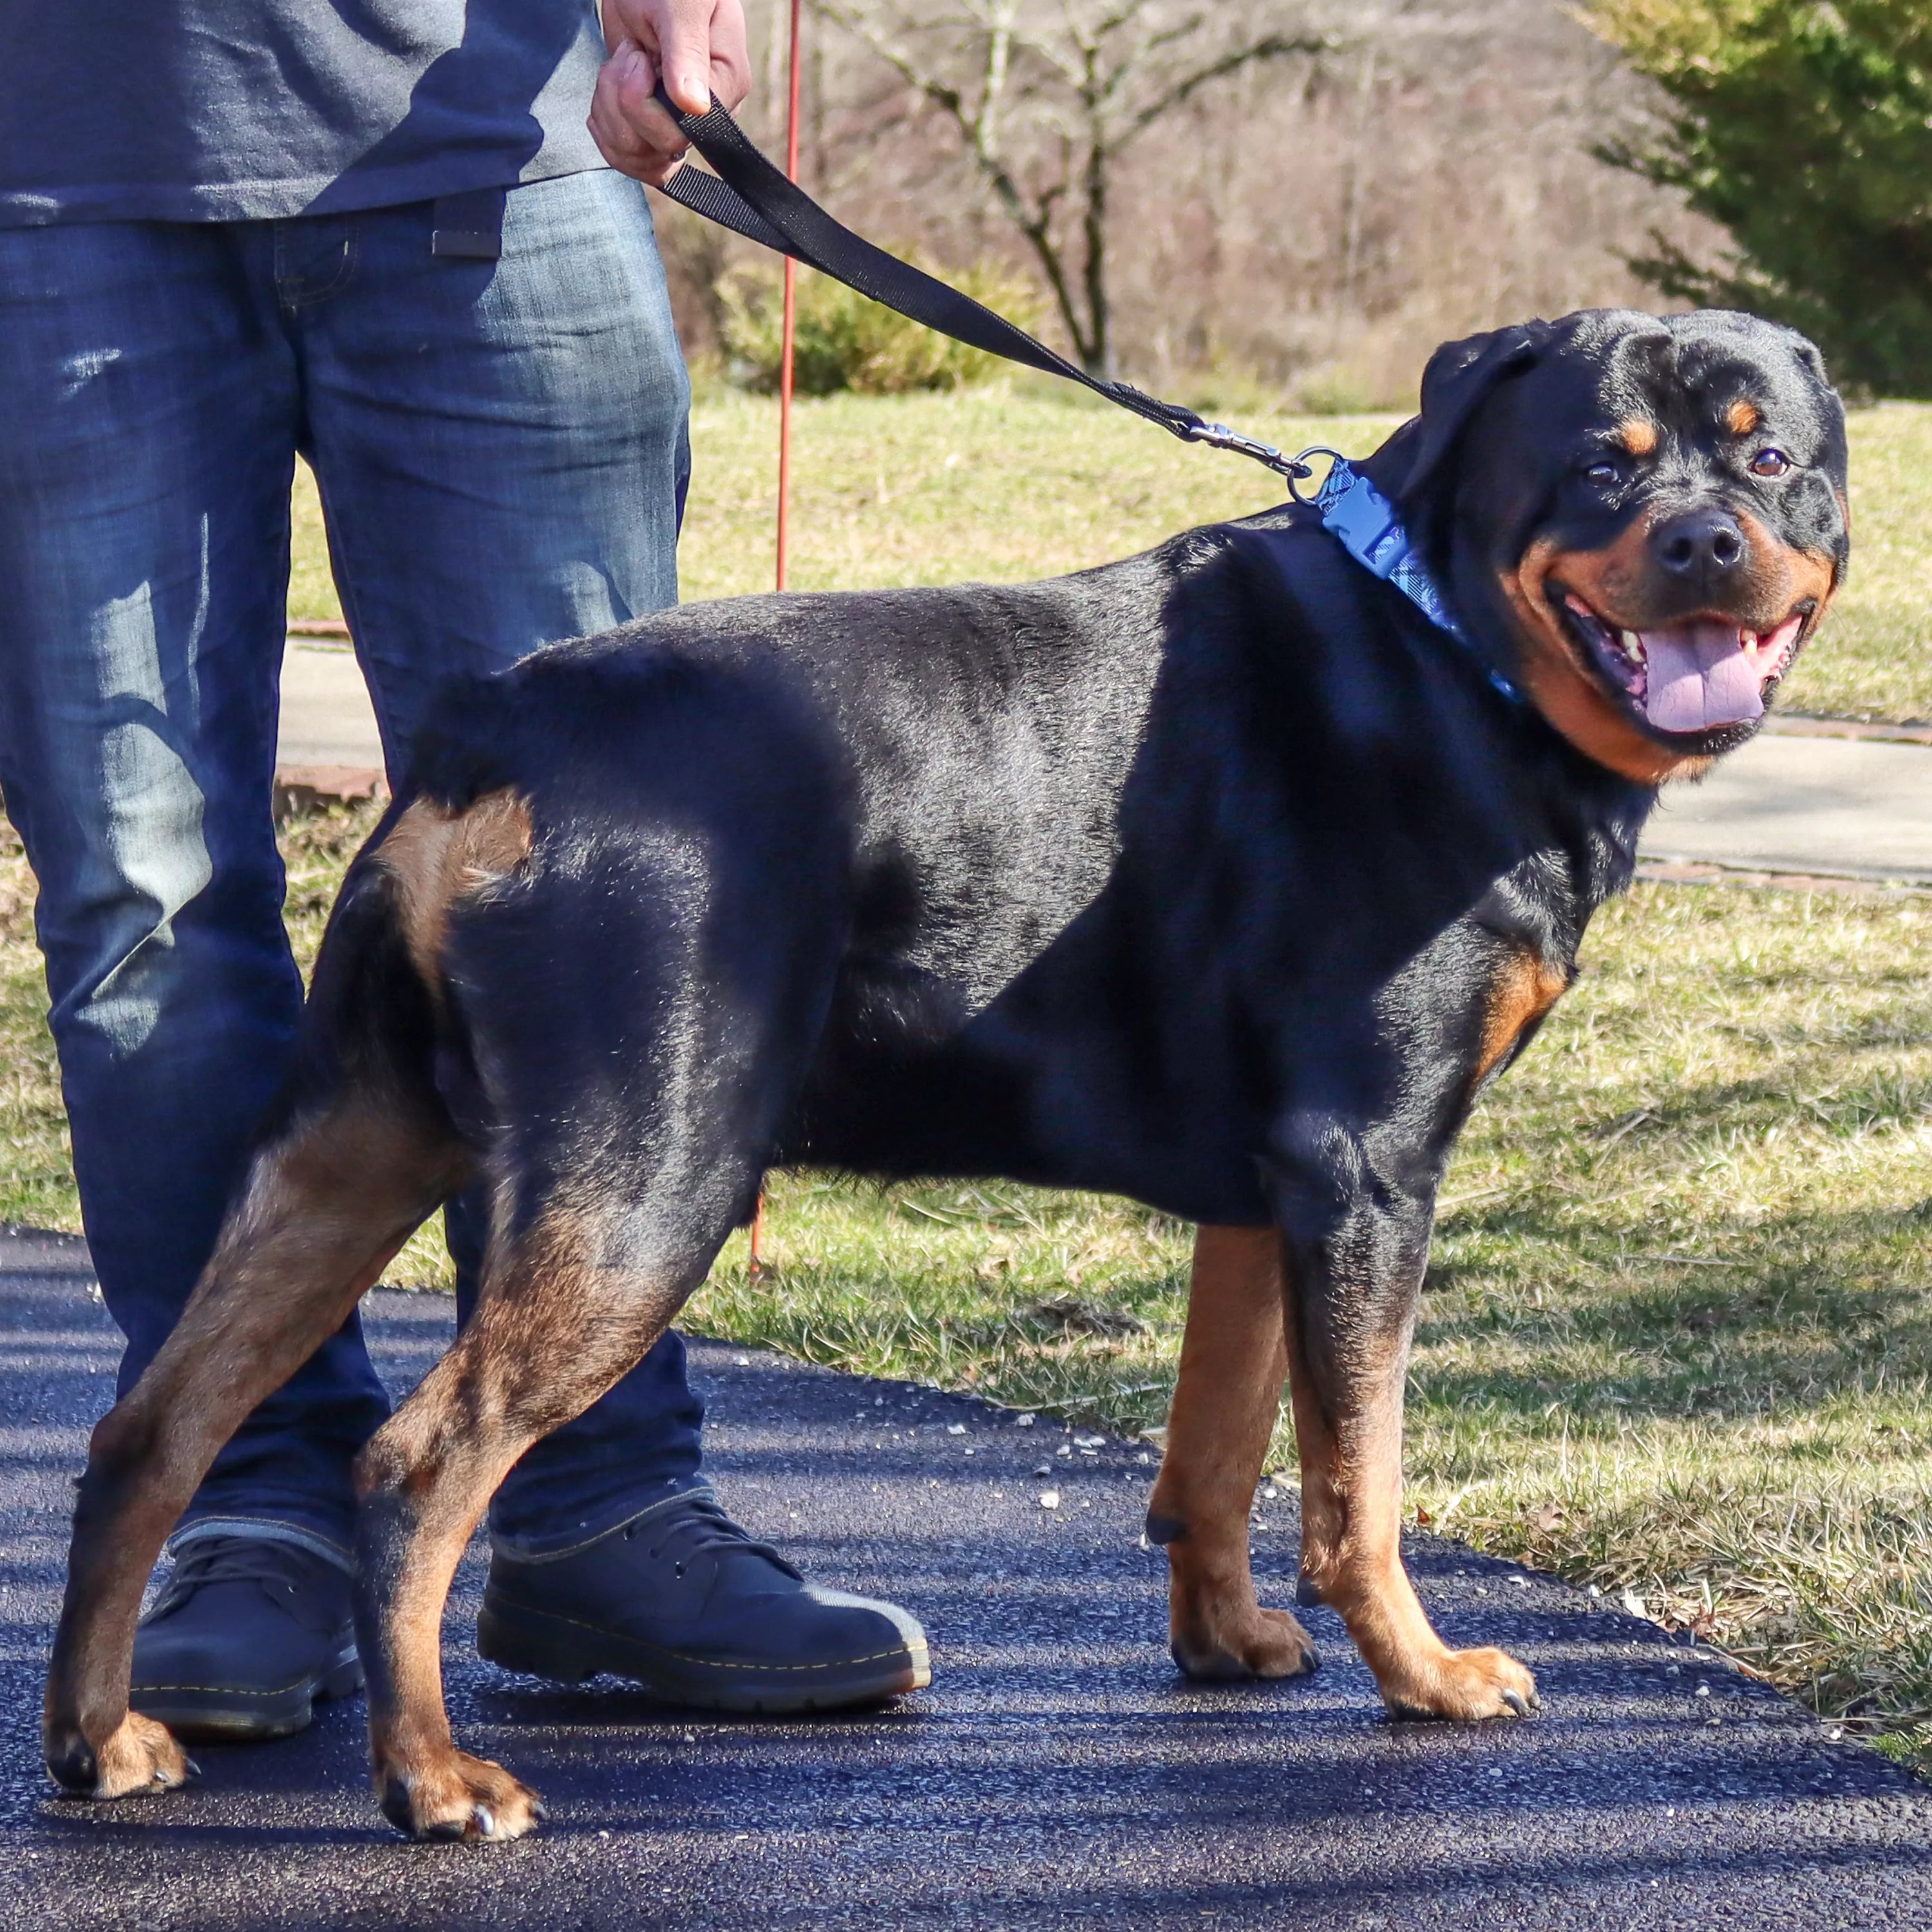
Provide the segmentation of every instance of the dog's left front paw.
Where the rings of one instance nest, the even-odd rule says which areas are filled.
[[[1250,1604],[1242,1613],[1206,1621],[1201,1628],[1175,1630],[1170,1641],[1170,1652],[1178,1666],[1190,1678],[1208,1682],[1281,1679],[1307,1674],[1318,1668],[1321,1658],[1312,1637],[1292,1613]]]
[[[1420,1660],[1396,1681],[1382,1684],[1383,1699],[1392,1715],[1402,1718],[1467,1720],[1526,1717],[1541,1707],[1533,1674],[1504,1652],[1492,1647],[1458,1651],[1444,1650],[1438,1657]]]

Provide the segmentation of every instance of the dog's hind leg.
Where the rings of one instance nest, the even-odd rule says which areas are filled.
[[[1312,1640],[1292,1613],[1258,1605],[1249,1563],[1249,1515],[1280,1406],[1287,1370],[1280,1236],[1273,1228],[1202,1227],[1197,1234],[1186,1332],[1162,1461],[1147,1517],[1149,1540],[1166,1544],[1170,1568],[1170,1647],[1177,1664],[1190,1676],[1215,1679],[1288,1677],[1313,1670],[1318,1659]]]
[[[704,1276],[731,1228],[749,1219],[765,1165],[797,1098],[828,1007],[845,921],[842,822],[808,790],[759,808],[803,761],[770,758],[740,778],[728,764],[657,806],[646,790],[664,766],[640,754],[606,794],[638,815],[580,814],[555,864],[542,845],[527,878],[431,928],[424,920],[474,1064],[491,1145],[492,1231],[476,1311],[451,1352],[368,1444],[358,1465],[357,1633],[367,1678],[374,1783],[386,1816],[411,1835],[490,1840],[518,1836],[539,1816],[534,1797],[500,1767],[456,1749],[442,1700],[439,1634],[453,1570],[494,1489],[528,1448],[588,1408],[646,1354]],[[694,728],[686,741],[711,752]]]
[[[520,1836],[542,1816],[536,1797],[500,1766],[456,1748],[442,1698],[440,1634],[446,1598],[458,1563],[496,1487],[531,1444],[584,1411],[644,1356],[704,1276],[736,1214],[713,1214],[694,1224],[688,1239],[664,1238],[670,1215],[642,1211],[611,1193],[610,1174],[580,1175],[530,1216],[500,1198],[498,1220],[520,1222],[520,1232],[493,1242],[476,1310],[454,1346],[367,1447],[358,1464],[357,1630],[368,1682],[373,1781],[386,1816],[414,1837],[494,1840]]]
[[[106,1798],[180,1784],[188,1767],[164,1727],[127,1709],[134,1633],[143,1587],[162,1544],[221,1446],[254,1407],[290,1376],[344,1319],[415,1226],[465,1178],[472,1163],[429,1084],[426,999],[404,956],[387,888],[364,867],[352,877],[332,924],[304,1023],[296,1082],[278,1124],[263,1138],[212,1257],[177,1326],[137,1384],[96,1427],[76,1503],[66,1592],[47,1683],[43,1736],[49,1770],[70,1791]]]

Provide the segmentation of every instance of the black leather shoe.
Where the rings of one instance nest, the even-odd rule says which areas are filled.
[[[350,1576],[328,1560],[292,1544],[236,1534],[194,1538],[179,1547],[170,1581],[136,1631],[129,1700],[132,1708],[162,1723],[184,1739],[251,1742],[287,1736],[309,1724],[314,1702],[351,1696],[363,1685],[352,1627]]]
[[[674,1496],[592,1540],[556,1555],[532,1558],[494,1552],[477,1629],[481,1655],[506,1669],[573,1683],[603,1672],[631,1680],[674,1704],[734,1712],[794,1712],[875,1702],[924,1688],[931,1676],[926,1637],[916,1621],[896,1606],[810,1585],[769,1545],[754,1540],[726,1514],[707,1489]]]

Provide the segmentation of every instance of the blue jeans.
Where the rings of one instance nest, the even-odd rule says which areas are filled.
[[[593,632],[675,602],[676,523],[688,469],[688,387],[642,188],[601,170],[518,187],[502,198],[500,260],[432,254],[434,204],[248,224],[81,224],[0,230],[0,784],[40,886],[38,916],[86,1226],[107,1306],[128,1339],[119,1382],[130,1388],[172,1328],[208,1253],[258,1119],[287,1068],[302,992],[280,916],[284,882],[271,819],[294,456],[308,456],[323,493],[334,572],[394,771],[428,694],[447,673],[505,666],[546,641]],[[226,1445],[182,1521],[188,1528],[242,1519],[338,1553],[350,1538],[352,1459],[388,1408],[353,1318]],[[572,1542],[697,1479],[702,1408],[686,1386],[682,1343],[672,1335],[590,1412],[530,1452],[492,1506],[498,1534],[530,1547]],[[462,1314],[475,1290],[477,1215],[452,1214]]]

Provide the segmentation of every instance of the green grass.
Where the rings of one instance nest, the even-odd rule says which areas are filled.
[[[798,589],[852,588],[1048,575],[1129,554],[1188,526],[1252,512],[1280,500],[1275,478],[1239,457],[1183,446],[1152,427],[1070,390],[997,385],[949,394],[886,398],[838,396],[798,404],[793,581]],[[1932,718],[1932,406],[1889,404],[1852,416],[1854,570],[1829,626],[1802,661],[1783,700],[1790,709],[1885,719]],[[710,598],[770,587],[776,484],[776,404],[721,388],[701,394],[692,418],[695,474],[681,562],[686,598]],[[1394,425],[1393,417],[1294,418],[1236,410],[1242,427],[1291,451],[1318,442],[1365,454]],[[313,485],[304,474],[298,488],[292,615],[337,616]]]

